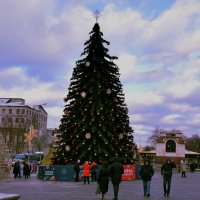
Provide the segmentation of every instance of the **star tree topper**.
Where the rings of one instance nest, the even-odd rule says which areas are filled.
[[[93,12],[93,14],[96,20],[96,24],[98,20],[98,19],[101,15],[100,11],[97,9]]]

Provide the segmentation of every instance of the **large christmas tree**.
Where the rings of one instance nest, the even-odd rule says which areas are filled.
[[[99,24],[95,23],[93,29],[90,33],[90,39],[85,42],[84,52],[80,55],[85,57],[84,58],[76,62],[76,67],[74,68],[67,96],[63,99],[66,103],[64,110],[64,112],[59,129],[58,140],[55,145],[54,153],[52,158],[53,164],[72,164],[78,160],[85,161],[95,161],[100,164],[103,160],[110,160],[117,155],[125,163],[129,163],[133,162],[133,130],[129,124],[128,110],[126,104],[119,77],[120,76],[118,66],[112,61],[118,58],[108,54],[108,49],[104,47],[104,44],[109,45],[109,42],[102,38],[103,34],[100,30]]]

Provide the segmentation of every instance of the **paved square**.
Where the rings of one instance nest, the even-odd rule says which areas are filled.
[[[95,192],[96,187],[96,183],[92,182],[88,185],[84,185],[83,182],[49,182],[37,180],[36,176],[32,175],[29,179],[15,179],[11,178],[8,180],[0,182],[0,193],[13,193],[20,194],[21,196],[20,200],[84,200],[94,200],[101,199],[101,195],[96,195]],[[174,173],[172,179],[171,193],[170,197],[164,197],[163,194],[162,181],[162,177],[159,172],[156,172],[152,180],[151,185],[151,195],[149,198],[143,197],[142,182],[141,180],[129,181],[125,181],[120,184],[119,200],[142,200],[146,199],[157,200],[167,199],[174,200],[196,200],[200,199],[200,172],[191,173],[187,171],[187,178],[181,178],[181,173]],[[112,200],[113,196],[113,190],[111,182],[109,185],[109,191],[106,196],[108,200]]]

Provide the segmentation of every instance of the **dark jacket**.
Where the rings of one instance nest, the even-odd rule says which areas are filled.
[[[80,165],[77,163],[75,163],[74,167],[74,171],[78,173],[80,172]]]
[[[13,170],[13,174],[15,174],[15,175],[19,173],[20,173],[20,167],[19,162],[16,162],[14,165]]]
[[[26,163],[24,163],[23,172],[24,176],[28,176],[30,173],[30,169],[28,164]]]
[[[108,192],[109,176],[109,169],[107,168],[103,168],[105,167],[101,168],[99,172],[98,181],[100,188],[101,191],[104,195],[107,191]]]
[[[124,172],[123,165],[119,162],[118,161],[114,162],[112,165],[111,163],[110,170],[110,174],[112,182],[112,183],[117,184],[119,184],[121,181],[121,177]]]
[[[150,181],[152,177],[154,174],[154,170],[152,166],[150,165],[143,165],[140,170],[140,175],[142,178],[142,180],[146,181]]]
[[[173,168],[176,168],[176,166],[174,162],[167,163],[167,162],[163,164],[161,168],[161,174],[166,177],[171,177],[172,176],[172,172]]]

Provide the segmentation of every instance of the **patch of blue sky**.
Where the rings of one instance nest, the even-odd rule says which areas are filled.
[[[156,18],[158,16],[163,13],[163,11],[167,10],[174,4],[175,0],[95,0],[91,1],[78,1],[79,4],[81,4],[89,9],[89,10],[94,11],[97,9],[101,12],[104,8],[106,6],[109,4],[111,4],[115,5],[117,9],[121,10],[129,8],[131,8],[140,12],[146,17],[150,19]],[[65,0],[59,0],[58,3],[59,7],[63,7],[66,3],[66,2]],[[77,1],[75,0],[70,0],[68,1],[67,2],[67,4],[73,4],[75,5]]]
[[[143,14],[143,16],[144,16],[150,19],[156,18],[158,16],[163,13],[163,11],[167,10],[174,4],[175,0],[112,0],[108,1],[95,1],[95,3],[90,5],[92,7],[90,8],[96,9],[98,5],[101,10],[103,8],[105,4],[112,3],[118,8],[121,10],[124,9],[131,8],[135,10],[137,10]],[[103,3],[100,3],[101,2]]]

